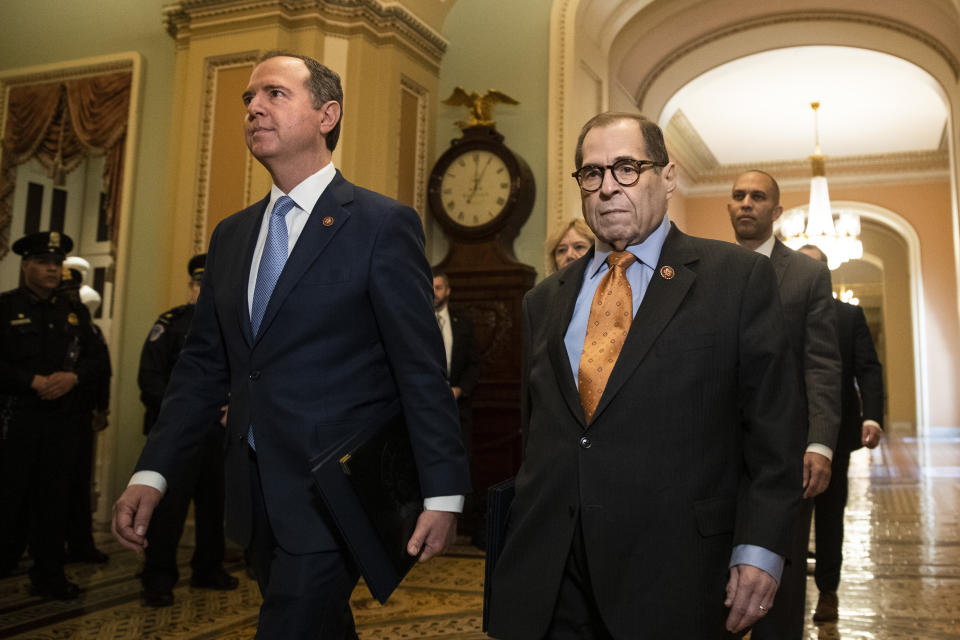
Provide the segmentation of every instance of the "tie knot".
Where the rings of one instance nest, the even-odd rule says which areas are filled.
[[[277,200],[272,211],[272,215],[283,217],[297,205],[289,196],[284,195],[277,199]]]
[[[614,251],[607,257],[607,261],[611,269],[618,267],[622,267],[624,270],[629,267],[632,263],[636,261],[636,256],[627,251]]]

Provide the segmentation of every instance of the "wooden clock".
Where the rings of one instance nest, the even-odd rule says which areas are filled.
[[[492,121],[473,118],[437,161],[431,172],[428,187],[428,204],[431,213],[449,240],[448,254],[435,268],[447,274],[452,288],[450,306],[471,320],[474,330],[475,344],[482,362],[481,376],[472,398],[472,465],[475,496],[484,497],[488,486],[515,474],[521,462],[520,401],[522,297],[535,283],[536,273],[533,267],[517,262],[512,243],[531,213],[536,191],[533,176],[528,164],[504,143],[504,136],[497,132]]]
[[[428,203],[435,218],[451,240],[469,243],[486,239],[498,238],[512,256],[512,242],[529,215],[535,198],[535,185],[531,170],[524,160],[509,149],[503,142],[504,137],[491,126],[477,125],[464,130],[461,138],[455,140],[439,159],[431,172],[428,188]]]

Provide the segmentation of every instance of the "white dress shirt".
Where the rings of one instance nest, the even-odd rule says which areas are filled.
[[[449,307],[445,304],[442,310],[436,312],[436,316],[442,333],[445,351],[447,372],[448,378],[450,375],[450,370],[452,362],[452,349],[453,343],[452,326],[452,322],[449,311]]]

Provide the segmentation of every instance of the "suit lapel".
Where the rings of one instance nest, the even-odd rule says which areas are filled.
[[[773,264],[775,272],[777,277],[778,287],[782,284],[783,278],[788,265],[788,259],[787,247],[778,239],[776,239],[770,258]]]
[[[311,213],[286,263],[268,302],[255,343],[259,341],[266,332],[286,298],[350,216],[350,212],[343,205],[353,200],[353,188],[338,171],[334,179],[324,191]]]
[[[250,321],[248,298],[248,286],[253,256],[262,220],[266,207],[269,202],[269,196],[248,208],[251,214],[244,223],[245,228],[240,237],[246,236],[246,250],[244,254],[243,268],[239,272],[244,276],[237,288],[241,297],[237,317],[241,333],[248,347],[252,345],[253,339]]]
[[[585,256],[581,258],[558,276],[557,291],[553,297],[553,302],[545,317],[551,328],[547,346],[548,352],[561,394],[573,415],[576,416],[582,428],[586,427],[585,415],[580,400],[564,341],[564,337],[571,320],[587,266],[593,258],[594,252],[592,247]],[[559,323],[549,320],[559,318]]]
[[[594,420],[603,412],[643,360],[658,337],[676,313],[696,278],[696,273],[687,266],[697,261],[698,257],[681,232],[671,222],[671,229],[662,249],[659,261],[640,306],[635,316],[626,340],[595,411]],[[661,266],[673,268],[673,276],[668,279],[661,276]]]

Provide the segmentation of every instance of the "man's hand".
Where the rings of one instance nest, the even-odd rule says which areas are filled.
[[[756,567],[744,564],[737,564],[730,569],[730,577],[726,590],[727,595],[724,605],[731,609],[726,622],[726,629],[732,633],[737,633],[753,625],[772,608],[774,597],[778,588],[778,584],[771,575]]]
[[[146,548],[147,542],[145,535],[153,512],[162,497],[160,491],[147,485],[135,484],[128,486],[115,503],[113,509],[112,531],[116,539],[126,548],[139,552]]]
[[[72,372],[59,371],[46,376],[45,382],[40,384],[37,390],[39,397],[43,400],[54,400],[68,393],[77,385],[78,379],[76,374]]]
[[[804,455],[803,468],[803,486],[804,490],[803,499],[813,498],[827,489],[831,476],[831,461],[821,454],[813,452],[806,452]]]
[[[462,390],[460,387],[456,386],[455,387],[451,387],[451,390],[453,394],[455,399],[459,399],[460,398],[462,394]]]
[[[228,419],[228,415],[229,405],[223,405],[220,410],[222,411],[219,422],[222,427],[226,428]]]
[[[414,531],[407,545],[408,555],[415,556],[422,551],[419,561],[423,562],[438,554],[443,553],[449,545],[453,543],[456,536],[456,513],[441,511],[425,510],[419,517]]]
[[[862,429],[862,444],[868,448],[872,449],[878,446],[882,437],[883,432],[877,425],[870,423],[864,423]]]

